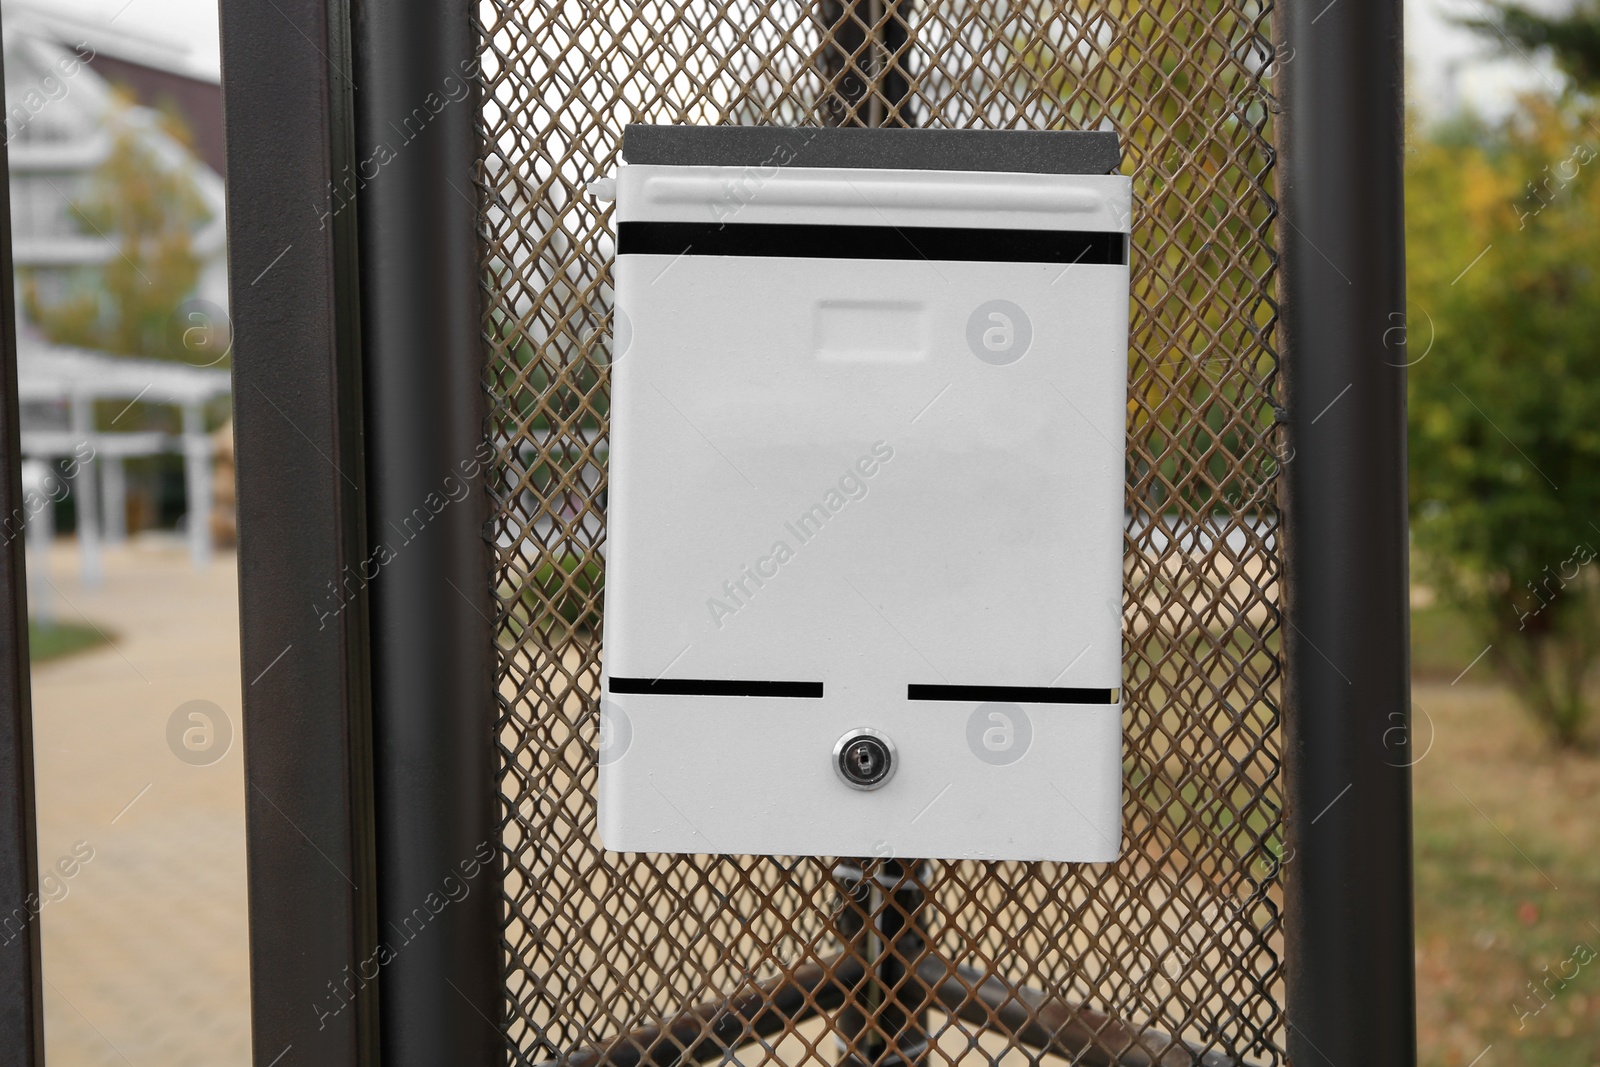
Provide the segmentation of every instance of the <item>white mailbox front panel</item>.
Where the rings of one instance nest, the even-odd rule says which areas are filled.
[[[623,165],[616,178],[618,228],[599,811],[603,845],[625,851],[1110,861],[1120,850],[1122,553],[1129,277],[1126,252],[1131,184],[1125,176],[852,168]]]

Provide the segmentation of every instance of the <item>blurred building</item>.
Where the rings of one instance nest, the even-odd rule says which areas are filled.
[[[162,500],[177,496],[197,564],[209,558],[213,527],[213,441],[207,414],[229,390],[229,375],[210,354],[225,352],[227,300],[221,92],[217,74],[191,61],[187,48],[103,22],[86,22],[24,0],[0,0],[14,267],[26,285],[18,284],[18,363],[23,455],[70,482],[70,489],[43,509],[42,522],[68,496],[86,581],[98,580],[100,543],[125,538],[130,526],[158,522]],[[91,309],[106,289],[107,270],[139,269],[127,236],[101,228],[79,207],[106,191],[102,177],[118,145],[133,145],[151,172],[181,176],[186,200],[197,200],[192,229],[182,226],[199,273],[188,302],[174,308],[167,334],[184,338],[183,347],[168,346],[161,360],[59,343],[28,317],[23,292],[31,292],[43,308],[89,292]],[[137,414],[125,420],[107,413],[138,404]],[[177,493],[166,492],[163,471],[177,476]],[[67,316],[72,322],[99,321],[92,311]],[[130,486],[130,468],[148,484]],[[202,338],[192,353],[185,351],[190,336]]]
[[[86,194],[93,173],[108,159],[113,139],[109,123],[115,110],[114,89],[136,104],[116,116],[162,164],[187,170],[211,218],[194,236],[193,249],[205,264],[196,296],[227,307],[221,92],[218,78],[188,61],[188,50],[173,43],[118,30],[116,26],[77,20],[28,3],[2,0],[6,114],[5,131],[10,164],[14,261],[18,269],[40,268],[42,282],[47,273],[103,264],[119,254],[108,238],[86,232],[72,217],[71,203]],[[180,118],[192,134],[192,146],[181,143],[164,128],[162,111]]]

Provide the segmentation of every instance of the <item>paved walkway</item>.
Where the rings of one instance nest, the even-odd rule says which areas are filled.
[[[113,644],[40,665],[32,673],[41,870],[74,853],[93,856],[61,879],[41,914],[46,992],[46,1041],[50,1067],[246,1067],[249,1062],[248,966],[236,583],[234,557],[225,552],[205,571],[194,571],[180,540],[146,539],[107,552],[105,581],[97,591],[81,588],[70,543],[59,543],[50,554],[58,620],[92,622],[110,633]],[[224,757],[207,767],[181,762],[167,744],[168,719],[179,705],[198,699],[213,702],[233,721],[233,744]]]

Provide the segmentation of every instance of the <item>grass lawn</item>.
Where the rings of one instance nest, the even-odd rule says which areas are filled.
[[[1543,740],[1510,692],[1498,685],[1485,658],[1456,683],[1450,683],[1481,649],[1464,629],[1435,607],[1416,611],[1413,639],[1417,749],[1429,748],[1414,770],[1417,948],[1420,1061],[1428,1067],[1466,1067],[1491,1046],[1478,1067],[1600,1067],[1600,956],[1581,968],[1573,959],[1576,945],[1600,952],[1600,762],[1595,752],[1559,753]]]
[[[108,639],[98,630],[89,626],[58,622],[48,627],[40,627],[30,619],[29,626],[29,641],[30,661],[36,663],[50,660],[103,644]]]

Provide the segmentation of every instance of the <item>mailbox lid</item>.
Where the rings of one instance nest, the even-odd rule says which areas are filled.
[[[622,148],[623,161],[636,165],[752,167],[793,166],[813,168],[885,169],[1099,175],[1115,173],[1122,164],[1118,134],[1108,131],[1064,131],[741,126],[694,126],[631,124],[625,127]]]
[[[656,251],[719,255],[723,245],[750,239],[754,226],[829,227],[774,235],[773,248],[802,244],[808,233],[827,248],[826,257],[849,255],[850,227],[859,228],[862,242],[886,251],[908,242],[883,241],[883,228],[925,228],[897,258],[1046,262],[1128,262],[1127,241],[1079,257],[1080,247],[1056,241],[1055,252],[1029,251],[1045,235],[1073,232],[1129,234],[1131,223],[1131,178],[1113,173],[1121,158],[1115,134],[1101,132],[629,126],[617,179],[618,254]],[[971,246],[980,234],[953,235],[961,247],[941,253],[941,230],[991,231],[992,254],[976,255]],[[640,245],[640,222],[678,226],[664,244]],[[762,254],[760,249],[738,248],[732,254]]]

